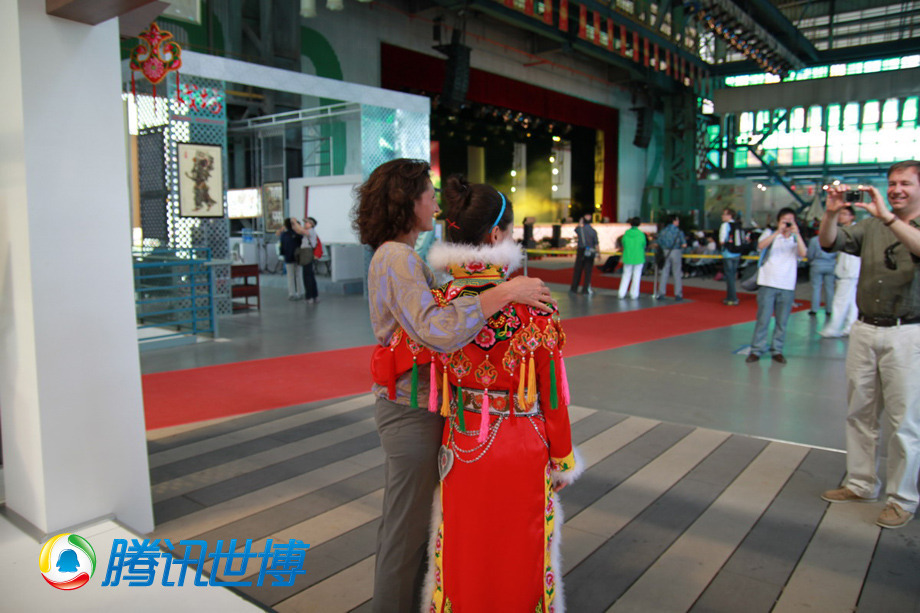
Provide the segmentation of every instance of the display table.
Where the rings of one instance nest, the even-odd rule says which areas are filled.
[[[260,309],[259,266],[256,264],[231,265],[231,297],[232,307],[234,312],[253,308]],[[249,302],[249,297],[255,297],[256,301],[254,305]],[[236,299],[243,298],[242,302]]]

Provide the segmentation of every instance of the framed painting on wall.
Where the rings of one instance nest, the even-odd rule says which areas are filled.
[[[191,143],[177,143],[179,194],[179,214],[183,217],[224,217],[223,193],[222,146]]]
[[[266,234],[275,232],[283,227],[284,217],[284,187],[282,182],[271,182],[263,184],[262,188],[263,192],[262,196],[264,228]]]

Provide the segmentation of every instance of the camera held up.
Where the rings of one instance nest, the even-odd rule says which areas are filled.
[[[863,199],[863,192],[858,189],[851,189],[846,191],[845,195],[845,199],[847,203],[861,202]]]

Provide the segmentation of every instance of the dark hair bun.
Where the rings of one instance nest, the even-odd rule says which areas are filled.
[[[462,175],[452,175],[444,181],[442,192],[442,212],[447,224],[447,235],[450,241],[471,244],[479,244],[485,241],[492,227],[497,223],[503,230],[507,228],[513,218],[513,209],[509,200],[499,219],[496,219],[502,209],[504,198],[496,189],[487,184],[471,183]]]

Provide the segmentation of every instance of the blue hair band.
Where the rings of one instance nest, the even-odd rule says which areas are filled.
[[[500,211],[495,221],[492,225],[490,229],[495,228],[498,224],[502,218],[506,208],[507,201],[504,195],[500,191],[498,193],[502,200],[502,206]]]

